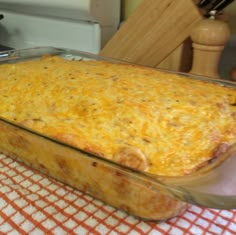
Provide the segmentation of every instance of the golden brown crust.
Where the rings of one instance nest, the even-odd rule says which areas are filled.
[[[235,104],[236,90],[200,81],[193,80],[172,74],[163,73],[153,69],[124,64],[116,64],[98,61],[66,61],[58,57],[46,56],[40,60],[0,66],[0,85],[1,89],[0,100],[1,104],[0,112],[3,117],[89,152],[109,159],[113,159],[126,165],[160,175],[182,175],[194,171],[219,154],[219,146],[230,146],[236,140],[236,108]],[[24,97],[20,94],[24,90]]]

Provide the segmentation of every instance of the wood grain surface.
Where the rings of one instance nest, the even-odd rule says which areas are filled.
[[[130,17],[124,22],[120,28],[101,51],[100,55],[148,66],[156,67],[182,43],[189,37],[191,31],[196,22],[202,19],[202,15],[192,0],[147,0],[143,0]]]

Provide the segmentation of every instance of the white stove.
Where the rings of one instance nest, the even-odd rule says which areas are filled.
[[[98,53],[103,46],[112,36],[116,31],[119,25],[120,19],[120,0],[36,0],[0,0],[0,5],[1,13],[4,17],[0,22],[0,45],[18,49],[40,46],[50,46],[74,49],[94,53]]]

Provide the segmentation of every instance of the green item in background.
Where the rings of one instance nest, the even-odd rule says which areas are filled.
[[[121,0],[121,20],[126,20],[129,16],[141,2],[143,0]]]

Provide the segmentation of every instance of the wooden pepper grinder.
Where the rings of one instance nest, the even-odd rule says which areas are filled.
[[[192,68],[190,73],[199,75],[204,76],[216,78],[220,78],[218,71],[218,67],[220,58],[225,45],[228,40],[230,36],[230,30],[228,25],[224,21],[215,19],[216,11],[210,11],[210,17],[202,20],[198,23],[196,25],[192,31],[190,36],[193,42],[192,47],[193,45],[193,59]]]

